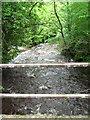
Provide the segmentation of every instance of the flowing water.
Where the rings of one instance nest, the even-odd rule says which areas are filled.
[[[3,69],[2,72],[2,83],[4,88],[3,92],[6,93],[21,93],[28,94],[26,93],[33,94],[66,94],[81,93],[85,93],[88,88],[88,80],[89,76],[88,71],[90,70],[89,67],[85,68],[78,68],[64,67],[66,68],[58,67],[33,67],[35,68],[32,67],[28,68],[13,68]],[[88,101],[87,99],[75,98],[69,98],[65,99],[57,98],[53,99],[47,98],[36,98],[38,99],[33,98],[27,99],[17,99],[13,98],[15,99],[3,99],[2,106],[3,104],[2,112],[5,114],[25,114],[52,115],[88,115]],[[31,48],[30,50],[27,50],[18,54],[19,55],[10,62],[11,63],[48,63],[65,62],[69,62],[74,60],[66,58],[57,50],[57,44],[51,44],[45,43],[47,44],[41,44]]]

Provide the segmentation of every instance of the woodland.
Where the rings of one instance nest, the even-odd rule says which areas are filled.
[[[13,57],[17,56],[18,50],[18,46],[22,46],[30,49],[32,47],[37,45],[41,43],[58,43],[58,50],[63,54],[66,56],[70,56],[77,62],[88,62],[90,61],[89,52],[90,51],[89,46],[89,40],[90,36],[89,31],[89,18],[90,20],[89,13],[89,2],[57,2],[54,1],[50,2],[2,2],[2,63],[8,63]]]

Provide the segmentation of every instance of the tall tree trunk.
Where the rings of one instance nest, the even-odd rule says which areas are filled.
[[[31,13],[33,9],[37,4],[39,2],[37,2],[34,4],[33,5],[30,10],[29,15],[30,17],[31,15]]]
[[[70,31],[71,33],[70,21],[70,15],[69,6],[69,2],[67,2],[67,22],[68,28],[69,38],[71,36]]]
[[[66,43],[64,39],[63,27],[59,18],[58,13],[57,15],[56,9],[55,0],[54,1],[54,11],[58,21],[60,26],[61,33],[65,46],[66,44]]]

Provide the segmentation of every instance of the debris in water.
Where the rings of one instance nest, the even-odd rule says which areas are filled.
[[[36,75],[33,73],[32,75],[30,72],[28,74],[27,72],[27,76],[31,78],[36,78]]]
[[[38,88],[42,90],[47,90],[48,88],[49,87],[43,85]]]

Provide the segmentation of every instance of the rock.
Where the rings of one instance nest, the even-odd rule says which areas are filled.
[[[47,90],[48,88],[49,87],[43,85],[38,88],[42,90]]]
[[[36,75],[33,73],[34,74],[28,73],[27,72],[27,76],[31,78],[36,78]]]

